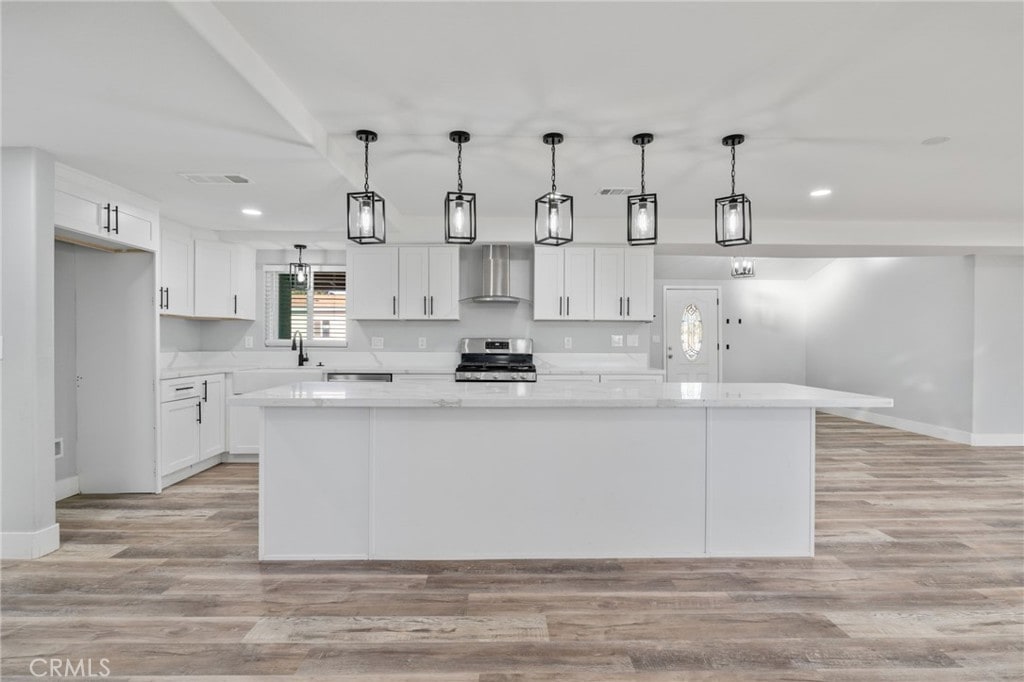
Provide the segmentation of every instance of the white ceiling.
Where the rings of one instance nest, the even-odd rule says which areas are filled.
[[[178,220],[215,229],[290,231],[338,230],[344,221],[344,193],[361,180],[361,145],[350,136],[356,128],[373,127],[382,137],[371,149],[371,183],[400,215],[416,220],[440,216],[443,193],[454,187],[454,148],[446,132],[462,127],[475,135],[465,150],[466,189],[479,194],[481,223],[520,221],[528,232],[534,198],[548,190],[549,154],[538,138],[552,128],[567,134],[559,153],[559,188],[574,194],[580,219],[621,220],[625,201],[593,195],[600,186],[637,186],[639,158],[629,136],[647,130],[657,137],[648,150],[648,190],[658,192],[665,221],[708,220],[712,198],[728,193],[728,153],[718,142],[725,133],[744,132],[749,141],[738,149],[738,188],[753,197],[755,222],[851,223],[1006,222],[1024,221],[1024,36],[1022,3],[496,3],[216,2],[229,30],[211,42],[164,3],[3,3],[3,144],[43,146],[68,163],[150,195]],[[224,52],[238,49],[234,37],[266,64],[324,132],[338,138],[338,158],[330,159],[282,117],[280,102],[225,61]],[[252,187],[193,186],[176,175],[183,171],[240,172],[255,179]],[[242,204],[258,204],[266,215],[253,221],[238,214]],[[822,185],[834,188],[831,198],[811,200],[807,192]],[[948,135],[946,145],[924,146],[922,139]]]

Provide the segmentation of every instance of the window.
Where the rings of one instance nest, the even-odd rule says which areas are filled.
[[[300,332],[307,346],[347,346],[346,289],[346,274],[344,268],[337,266],[314,266],[312,286],[306,291],[293,291],[287,266],[265,266],[265,345],[290,345],[295,333]]]
[[[687,359],[691,361],[695,361],[701,350],[703,339],[703,325],[699,309],[691,303],[686,306],[683,312],[680,331],[681,347]]]

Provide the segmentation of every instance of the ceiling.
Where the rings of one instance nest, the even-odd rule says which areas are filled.
[[[455,187],[455,154],[446,132],[461,127],[474,135],[464,152],[466,190],[478,192],[481,223],[521,224],[528,240],[534,199],[549,189],[550,157],[539,136],[550,129],[564,131],[567,141],[558,149],[559,189],[575,195],[578,221],[622,221],[625,199],[595,196],[601,186],[637,187],[640,157],[629,137],[643,130],[656,135],[648,150],[647,189],[659,193],[660,215],[665,221],[707,221],[712,199],[729,191],[729,157],[718,141],[725,133],[744,132],[748,141],[738,149],[737,188],[752,197],[756,221],[786,224],[1008,223],[1018,228],[1024,218],[1024,6],[1020,3],[548,3],[236,2],[206,4],[202,18],[166,3],[3,3],[3,145],[43,147],[64,161],[158,199],[166,216],[211,229],[284,232],[338,231],[344,223],[344,193],[362,184],[362,150],[352,131],[369,126],[382,136],[371,148],[371,186],[387,198],[389,215],[412,222],[438,221],[444,192]],[[250,186],[201,186],[187,183],[179,172],[238,172],[254,179]],[[245,204],[265,211],[257,220],[239,214]],[[829,198],[811,199],[810,189],[832,187]],[[945,145],[921,145],[935,135],[951,138]]]

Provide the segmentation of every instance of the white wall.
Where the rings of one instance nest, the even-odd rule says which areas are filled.
[[[974,313],[974,375],[973,432],[984,443],[986,436],[1005,434],[1024,434],[1024,258],[1009,256],[975,256]]]
[[[54,261],[53,220],[54,167],[52,157],[36,149],[4,148],[2,154],[2,268],[2,331],[4,347],[4,370],[2,378],[2,434],[2,495],[2,546],[0,552],[3,558],[30,558],[53,551],[59,544],[59,530],[55,522],[54,414]]]
[[[807,280],[807,381],[809,385],[894,398],[894,407],[869,411],[947,430],[946,437],[962,438],[972,430],[974,317],[974,261],[972,257],[924,257],[916,258],[838,259]]]
[[[55,478],[59,480],[77,475],[77,401],[76,378],[77,374],[76,351],[76,286],[75,282],[76,252],[80,247],[57,242],[54,247],[54,311],[55,437],[63,439],[63,456],[55,461]]]

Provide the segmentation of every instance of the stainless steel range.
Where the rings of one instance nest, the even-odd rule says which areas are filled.
[[[532,351],[532,340],[523,338],[465,338],[460,341],[459,348],[461,355],[460,363],[456,369],[455,380],[459,382],[479,381],[484,382],[536,382],[537,376]]]

